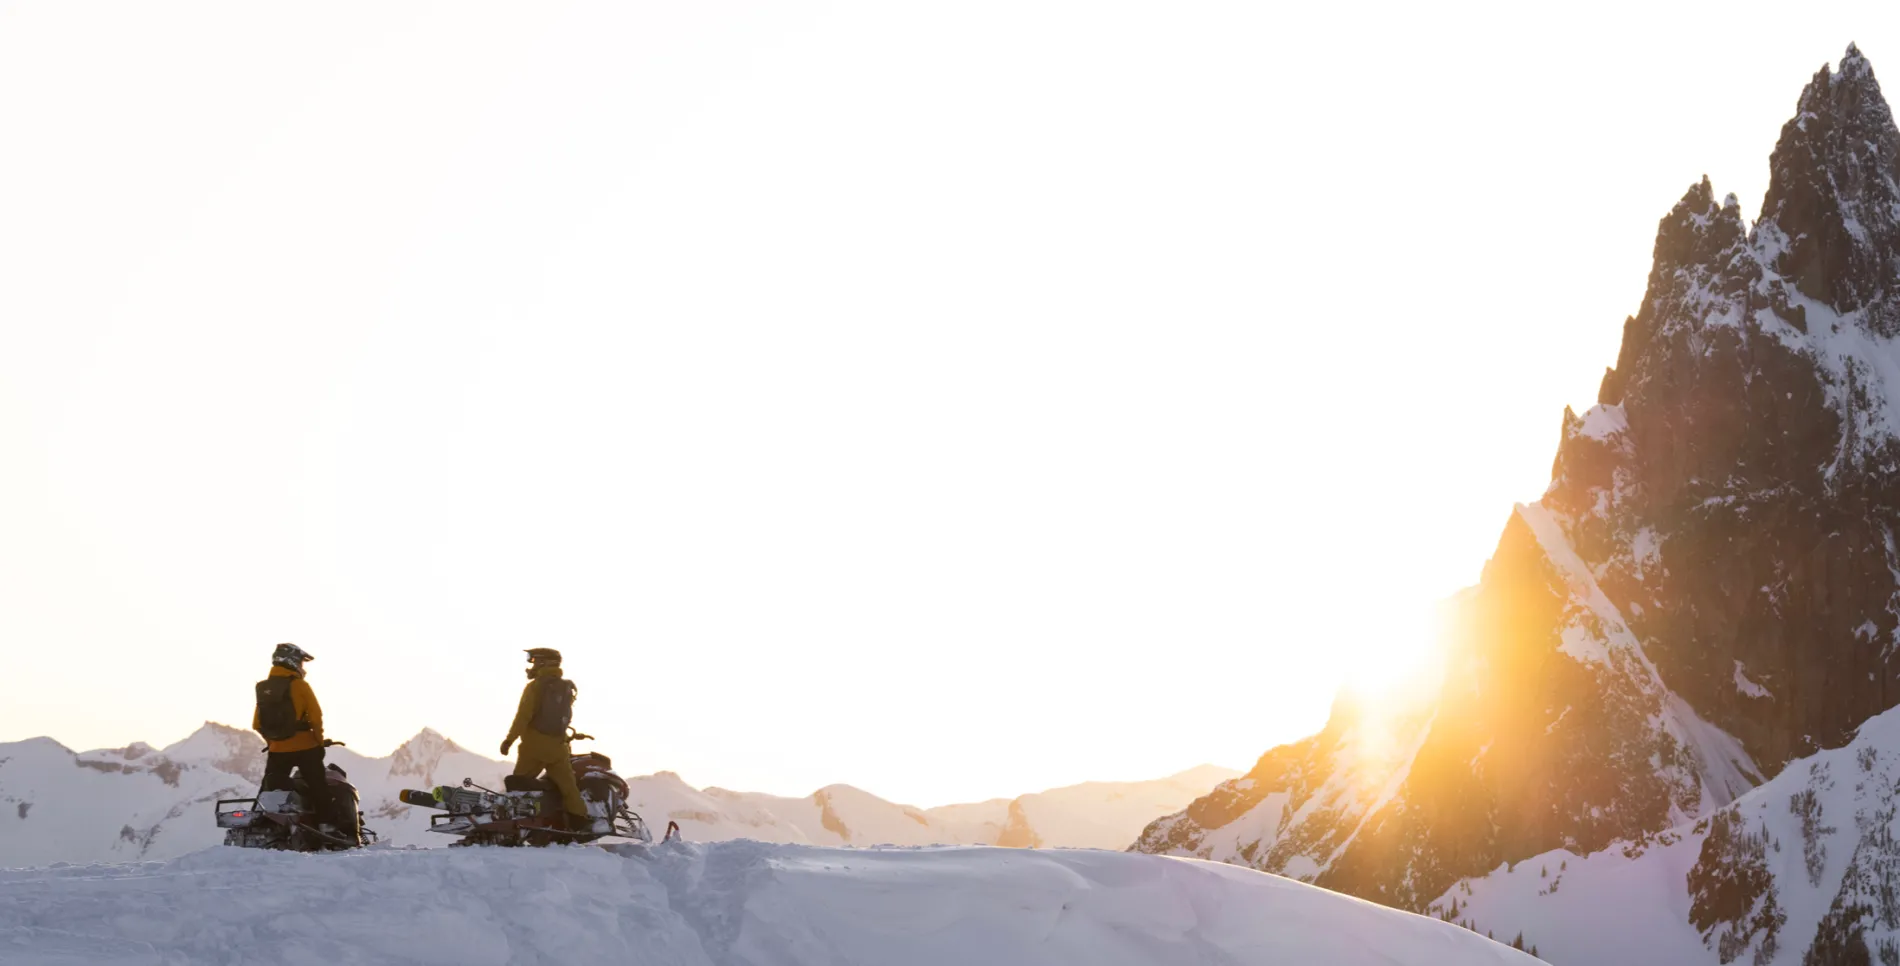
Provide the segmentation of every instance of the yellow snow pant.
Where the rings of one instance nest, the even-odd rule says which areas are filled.
[[[568,740],[529,730],[521,738],[514,775],[535,778],[546,772],[546,778],[561,792],[563,809],[571,815],[587,819],[587,810],[579,790],[571,762],[571,749]]]

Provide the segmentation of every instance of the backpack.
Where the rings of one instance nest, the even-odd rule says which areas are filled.
[[[287,740],[302,732],[309,731],[311,727],[308,721],[299,720],[290,693],[290,687],[295,678],[282,676],[273,676],[257,683],[256,688],[259,733],[272,742]]]
[[[550,677],[541,679],[541,692],[531,726],[536,732],[565,739],[572,720],[573,706],[577,693],[577,686],[574,682],[561,678]]]

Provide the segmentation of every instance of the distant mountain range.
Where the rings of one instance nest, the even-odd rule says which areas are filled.
[[[48,737],[0,744],[0,867],[166,859],[222,842],[212,818],[215,799],[253,795],[263,769],[262,740],[253,732],[209,722],[187,738],[161,749],[140,742],[124,748],[75,753]],[[831,785],[802,799],[690,786],[670,771],[629,778],[632,805],[657,832],[675,820],[689,839],[708,841],[744,838],[768,842],[825,845],[983,844],[1028,847],[1125,848],[1152,819],[1179,810],[1209,787],[1238,773],[1203,765],[1167,778],[1130,783],[1092,782],[1005,799],[924,809],[895,804],[849,785]],[[458,783],[465,777],[494,788],[512,766],[469,751],[427,728],[386,757],[372,758],[335,746],[328,755],[359,789],[367,824],[387,842],[399,845],[447,845],[449,839],[427,832],[427,812],[399,803],[400,790]]]

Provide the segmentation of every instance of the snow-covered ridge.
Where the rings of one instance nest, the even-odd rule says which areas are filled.
[[[1618,665],[1628,681],[1660,707],[1651,722],[1688,753],[1700,801],[1694,809],[1677,809],[1671,817],[1680,822],[1729,803],[1762,781],[1762,774],[1738,740],[1705,720],[1665,683],[1623,615],[1598,585],[1590,568],[1574,550],[1559,518],[1543,505],[1526,503],[1515,510],[1536,536],[1546,556],[1568,584],[1573,598],[1582,606],[1563,630],[1563,650],[1575,659]]]
[[[1102,851],[1037,851],[979,848],[857,850],[730,842],[656,847],[367,851],[321,857],[216,848],[165,862],[0,872],[0,958],[9,962],[145,966],[164,963],[413,962],[472,964],[640,963],[646,966],[969,966],[1171,966],[1188,963],[1360,966],[1501,966],[1535,963],[1529,956],[1437,920],[1405,914],[1274,876],[1208,863]]]
[[[1158,820],[1148,827],[1133,848],[1140,851],[1212,859],[1264,870],[1310,882],[1320,880],[1359,838],[1367,825],[1400,796],[1420,751],[1430,737],[1436,717],[1431,701],[1419,698],[1368,710],[1343,697],[1336,705],[1326,729],[1313,737],[1269,751],[1249,775],[1224,782],[1184,811]]]
[[[1900,950],[1900,846],[1895,843],[1896,815],[1900,810],[1900,708],[1866,721],[1851,744],[1792,762],[1778,776],[1707,818],[1660,834],[1648,843],[1630,843],[1586,856],[1559,850],[1525,859],[1454,887],[1432,905],[1433,912],[1480,929],[1522,931],[1548,961],[1559,964],[1614,962],[1640,966],[1672,964],[1886,962]]]
[[[1320,735],[1269,752],[1245,778],[1227,782],[1182,812],[1154,822],[1134,847],[1141,851],[1215,859],[1273,872],[1420,910],[1460,875],[1483,874],[1490,855],[1529,854],[1561,844],[1591,850],[1707,816],[1762,781],[1760,771],[1737,738],[1708,721],[1669,687],[1641,640],[1573,544],[1566,520],[1544,505],[1518,506],[1482,589],[1461,597],[1459,606],[1472,626],[1520,617],[1523,598],[1539,602],[1533,634],[1499,639],[1478,637],[1451,651],[1441,682],[1414,690],[1412,704],[1359,708],[1342,701]],[[1528,834],[1504,825],[1535,809],[1542,819]],[[1516,769],[1539,769],[1537,786],[1519,781]],[[1524,667],[1546,676],[1532,688],[1520,676]],[[1451,860],[1435,854],[1443,843],[1455,843]]]
[[[0,745],[0,866],[170,858],[223,841],[210,817],[215,799],[253,795],[262,770],[261,740],[251,732],[209,723],[189,737],[159,750],[142,743],[122,748],[75,753],[46,738]],[[657,829],[676,821],[691,839],[706,841],[740,838],[822,845],[998,844],[1120,848],[1133,841],[1147,821],[1180,808],[1234,771],[1207,766],[1148,782],[1090,783],[1008,799],[923,810],[893,803],[848,785],[833,785],[801,799],[693,786],[669,771],[629,778],[633,806]],[[345,770],[359,791],[367,825],[390,844],[436,846],[448,841],[427,831],[427,813],[400,802],[401,790],[459,783],[464,777],[495,788],[511,766],[469,751],[427,728],[386,757],[370,758],[340,747],[330,749],[327,759]]]

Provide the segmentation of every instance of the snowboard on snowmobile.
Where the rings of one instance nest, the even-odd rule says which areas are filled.
[[[570,759],[588,816],[581,828],[573,828],[558,789],[544,779],[507,775],[502,792],[484,788],[465,778],[460,786],[438,786],[432,790],[404,790],[399,797],[406,804],[440,810],[445,814],[431,815],[430,831],[460,837],[452,846],[542,846],[559,843],[589,843],[611,836],[651,843],[653,838],[644,820],[628,807],[629,786],[612,770],[610,758],[595,751],[572,755]],[[668,839],[676,836],[677,826],[669,822]],[[592,736],[575,733],[571,740],[586,740]]]
[[[340,850],[361,847],[377,841],[378,834],[364,826],[358,791],[341,768],[334,763],[326,765],[325,774],[332,801],[332,814],[324,817],[305,805],[309,787],[300,770],[289,789],[261,790],[255,798],[218,800],[215,805],[217,825],[226,830],[226,846],[310,852]],[[327,833],[320,827],[326,823],[335,831]],[[342,742],[325,741],[326,748]]]

